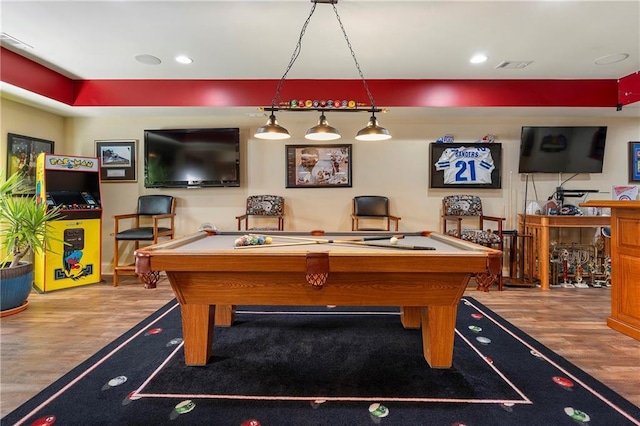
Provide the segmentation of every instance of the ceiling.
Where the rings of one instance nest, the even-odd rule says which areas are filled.
[[[619,79],[640,70],[640,1],[426,1],[340,0],[336,7],[365,79]],[[1,31],[29,46],[24,48],[3,41],[2,46],[55,70],[72,79],[89,80],[112,79],[280,79],[290,61],[301,29],[312,7],[310,0],[158,1],[58,1],[0,0]],[[304,36],[300,55],[288,74],[287,79],[358,79],[359,75],[331,5],[318,4]],[[3,96],[37,103],[48,108],[72,109],[3,83]],[[521,69],[496,68],[505,61],[533,61]],[[141,63],[134,58],[138,55],[152,55],[162,62],[156,65]],[[468,59],[479,51],[490,57],[486,63],[473,65]],[[193,64],[179,65],[173,58],[180,53],[192,57]],[[640,102],[635,102],[622,113],[640,116]],[[610,64],[621,54],[627,54],[629,58]]]

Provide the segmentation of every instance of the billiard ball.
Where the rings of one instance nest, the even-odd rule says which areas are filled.
[[[391,237],[390,240],[390,244],[393,245],[397,245],[398,243],[398,238],[396,237]]]
[[[266,238],[265,236],[264,243],[267,244],[271,244],[272,242],[272,237],[268,236]]]

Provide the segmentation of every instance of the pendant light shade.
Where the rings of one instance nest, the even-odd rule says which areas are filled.
[[[269,117],[269,118],[266,124],[262,127],[258,128],[254,136],[259,139],[270,140],[279,140],[288,139],[291,137],[288,131],[283,127],[279,125],[273,112]]]
[[[388,140],[392,137],[387,129],[379,126],[376,118],[373,113],[366,127],[360,130],[357,134],[355,138],[356,140],[369,141],[373,141]]]
[[[339,139],[341,136],[337,129],[329,125],[327,121],[326,116],[322,113],[316,126],[310,128],[306,133],[305,138],[310,140],[321,141],[326,141]]]

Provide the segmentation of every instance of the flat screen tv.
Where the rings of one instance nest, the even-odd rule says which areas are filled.
[[[144,172],[145,180],[144,184],[146,188],[187,188],[210,187],[235,187],[240,186],[240,144],[238,128],[201,128],[197,129],[174,129],[144,130]]]
[[[519,173],[602,173],[607,130],[607,126],[568,126],[560,127],[522,126],[519,163]]]

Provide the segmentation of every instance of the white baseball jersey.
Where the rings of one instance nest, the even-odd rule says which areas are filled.
[[[492,183],[491,174],[495,167],[489,147],[457,147],[445,149],[435,165],[437,171],[444,171],[444,184],[488,184]]]

